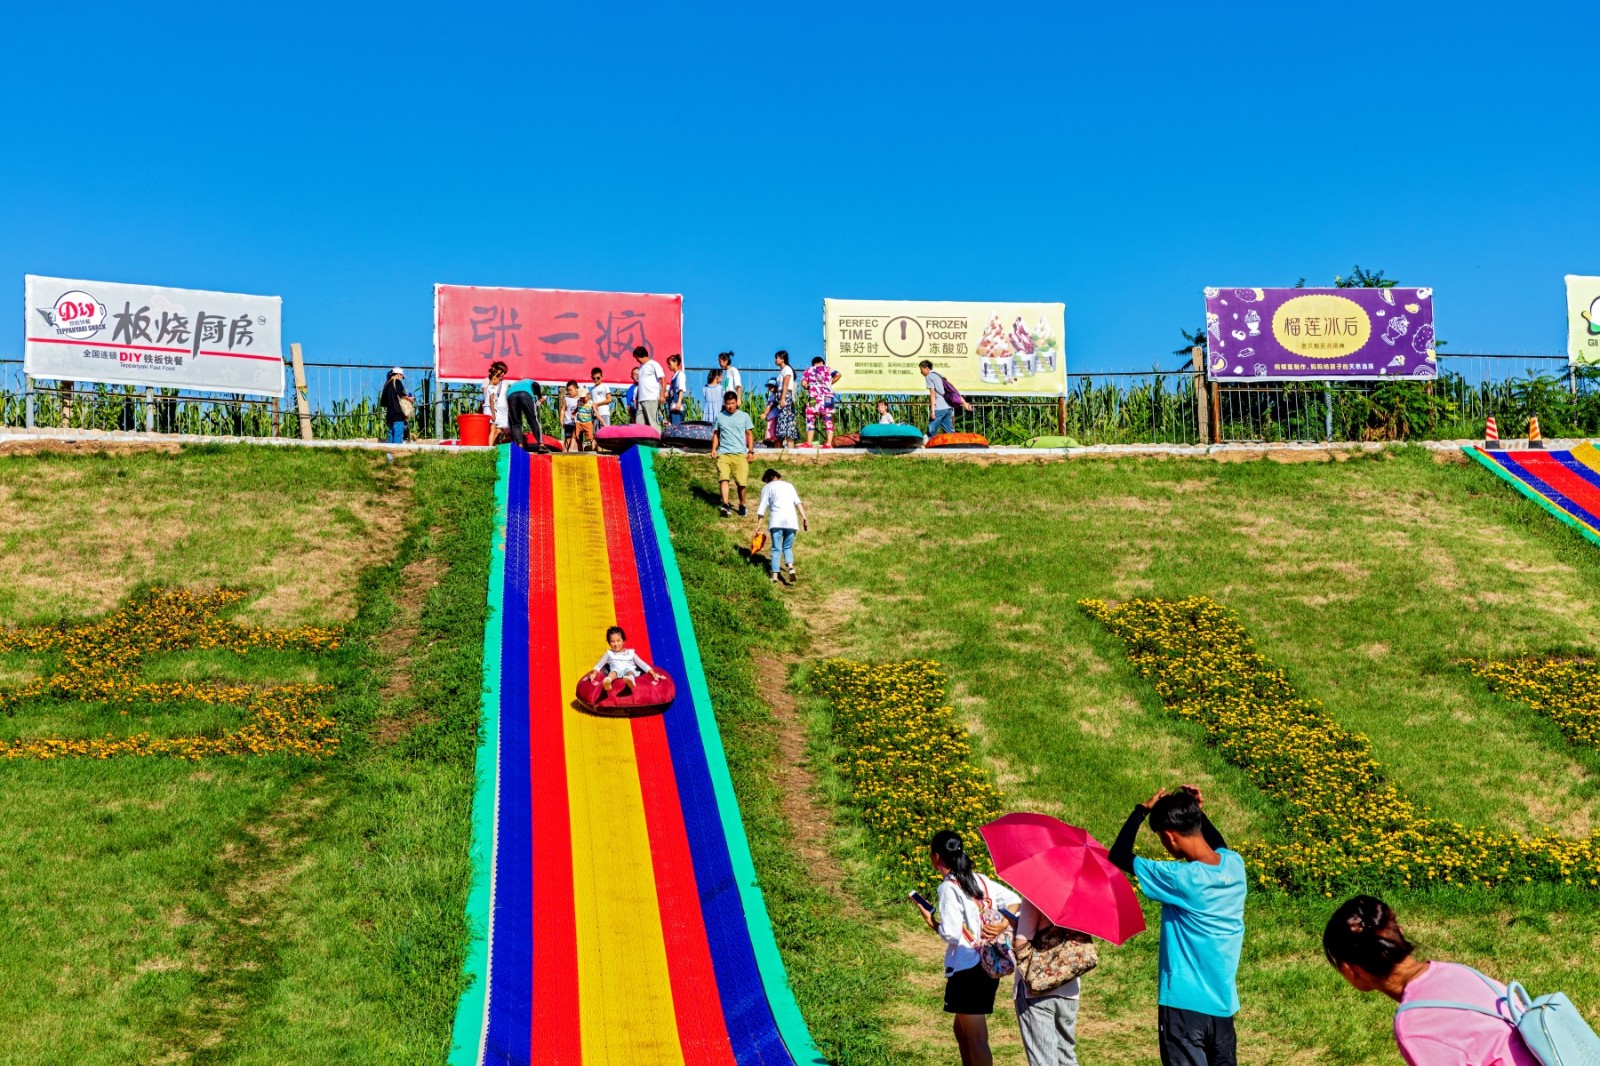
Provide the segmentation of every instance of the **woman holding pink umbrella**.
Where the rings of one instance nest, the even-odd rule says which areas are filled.
[[[1015,983],[1015,1006],[1029,1066],[1077,1066],[1076,1028],[1081,974],[1098,963],[1090,935],[1119,945],[1145,928],[1142,911],[1127,877],[1111,863],[1107,850],[1087,831],[1036,813],[1009,814],[980,828],[997,870],[1022,896],[1015,921],[1018,964]]]

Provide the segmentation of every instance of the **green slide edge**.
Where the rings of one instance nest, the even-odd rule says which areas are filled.
[[[661,552],[668,593],[672,603],[690,689],[693,694],[701,736],[745,918],[768,1002],[783,1041],[797,1064],[825,1064],[812,1039],[789,984],[758,881],[711,702],[703,666],[674,549],[661,504],[653,450],[644,449],[642,468],[651,514]]]
[[[1595,532],[1536,491],[1481,451],[1476,445],[1465,445],[1462,450],[1525,497],[1534,502],[1560,521],[1572,528],[1593,544],[1600,547],[1600,537]]]
[[[461,995],[454,1022],[448,1066],[476,1066],[481,1060],[486,1025],[492,904],[492,878],[495,858],[498,793],[498,736],[501,678],[502,635],[509,494],[509,449],[499,449],[496,467],[494,531],[484,639],[484,687],[481,705],[482,728],[475,756],[475,780],[472,809],[471,880],[465,914],[471,938],[463,971],[469,982]]]

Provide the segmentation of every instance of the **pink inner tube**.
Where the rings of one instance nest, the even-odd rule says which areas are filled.
[[[597,427],[595,435],[598,446],[608,451],[620,452],[636,445],[660,445],[660,431],[653,427],[637,424],[619,426]]]
[[[614,683],[611,693],[606,693],[599,681],[592,680],[590,674],[585,674],[576,687],[575,695],[578,702],[591,711],[601,714],[629,714],[663,710],[675,700],[675,684],[670,676],[662,674],[658,681],[642,675],[629,682],[619,681]]]

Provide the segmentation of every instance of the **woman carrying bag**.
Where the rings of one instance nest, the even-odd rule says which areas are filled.
[[[1056,925],[1027,899],[1022,897],[1017,919],[1014,946],[1017,962],[1015,981],[1015,1008],[1029,1066],[1077,1066],[1075,1028],[1080,996],[1080,976],[1098,964],[1098,953],[1090,937]]]

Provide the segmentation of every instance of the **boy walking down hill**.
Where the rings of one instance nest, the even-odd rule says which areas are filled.
[[[1198,788],[1186,785],[1175,793],[1157,792],[1149,801],[1134,808],[1108,854],[1113,864],[1138,878],[1141,892],[1162,904],[1159,947],[1158,1008],[1161,1063],[1165,1066],[1237,1066],[1234,1016],[1239,1008],[1236,975],[1243,942],[1246,877],[1242,858],[1230,848],[1202,810],[1203,798]],[[1166,851],[1179,861],[1149,860],[1132,854],[1139,827],[1147,818]]]

